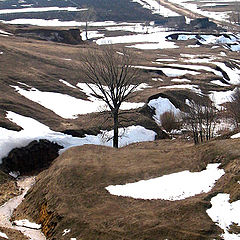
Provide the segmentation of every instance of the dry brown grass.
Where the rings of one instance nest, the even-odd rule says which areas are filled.
[[[233,200],[239,199],[240,192],[236,182],[239,178],[239,164],[238,160],[240,145],[240,140],[213,141],[196,147],[189,143],[177,140],[162,140],[153,142],[133,144],[119,150],[105,147],[90,145],[72,148],[60,156],[49,169],[41,173],[36,184],[16,213],[17,217],[25,215],[38,222],[39,216],[38,208],[47,203],[47,208],[50,213],[54,213],[55,219],[51,223],[55,228],[49,232],[49,239],[69,239],[69,237],[76,237],[82,239],[174,239],[180,240],[219,239],[220,231],[210,219],[206,213],[206,209],[210,208],[210,198],[220,192],[227,192],[233,195]],[[225,169],[226,173],[218,182],[212,191],[183,200],[174,202],[159,200],[140,200],[110,195],[104,188],[109,185],[122,184],[160,176],[184,170],[198,171],[203,169],[210,162],[221,162]],[[60,235],[65,228],[71,228],[71,233],[64,238]]]

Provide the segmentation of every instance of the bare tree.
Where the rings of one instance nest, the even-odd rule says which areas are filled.
[[[95,21],[96,17],[96,12],[94,8],[92,7],[82,6],[87,9],[85,10],[80,12],[80,20],[84,21],[85,23],[85,32],[86,40],[88,40],[88,25],[90,21]]]
[[[214,130],[216,125],[217,117],[217,110],[209,98],[205,98],[201,100],[203,101],[195,101],[193,100],[188,103],[189,107],[185,114],[183,116],[183,120],[187,126],[189,126],[192,132],[195,145],[196,144],[206,141],[210,140],[214,135]]]
[[[121,105],[123,102],[128,100],[132,97],[133,93],[139,85],[140,71],[138,68],[134,68],[133,65],[136,60],[129,50],[122,50],[121,53],[116,51],[111,47],[104,47],[104,51],[98,52],[93,50],[88,52],[82,58],[82,71],[87,85],[91,90],[93,96],[100,100],[104,101],[110,110],[113,121],[114,136],[113,137],[113,147],[118,148],[118,139],[119,117],[119,113]]]

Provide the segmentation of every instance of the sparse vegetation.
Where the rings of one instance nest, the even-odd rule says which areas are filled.
[[[197,101],[192,100],[188,102],[189,107],[187,111],[183,115],[183,121],[186,125],[186,127],[189,127],[191,131],[193,136],[194,142],[196,144],[206,141],[207,141],[214,137],[214,130],[216,125],[217,117],[217,110],[211,100],[207,98],[203,98],[202,101],[195,102]]]

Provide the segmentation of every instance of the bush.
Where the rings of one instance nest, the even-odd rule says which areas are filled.
[[[179,129],[179,126],[180,124],[176,115],[173,111],[168,111],[164,112],[164,113],[160,115],[160,121],[162,126],[167,132],[171,132],[171,130],[175,129]]]

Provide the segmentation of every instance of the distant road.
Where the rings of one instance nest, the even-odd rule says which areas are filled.
[[[206,17],[200,14],[196,13],[195,13],[188,9],[184,8],[180,5],[170,2],[167,0],[160,0],[161,5],[162,5],[181,15],[183,15],[189,18],[193,19],[197,18]],[[223,27],[228,28],[228,30],[235,31],[240,31],[240,26],[238,26],[238,25],[223,21],[219,21],[215,19],[211,18],[210,19],[217,24],[222,26]]]

